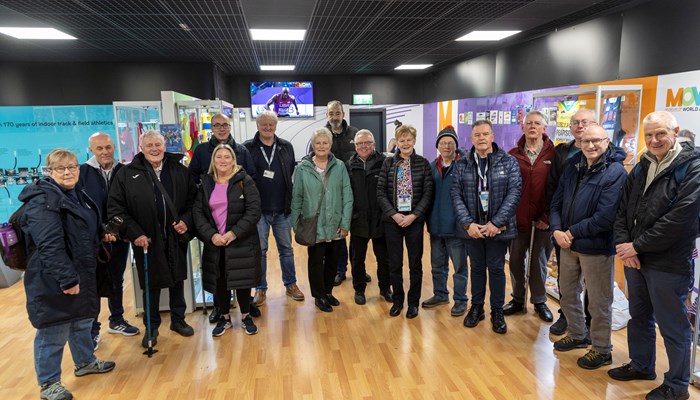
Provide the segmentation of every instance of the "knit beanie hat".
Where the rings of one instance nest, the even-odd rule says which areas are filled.
[[[453,126],[452,125],[448,125],[442,129],[438,134],[436,141],[436,147],[437,149],[438,145],[439,142],[442,137],[448,136],[454,139],[456,145],[458,145],[458,137],[456,132]]]

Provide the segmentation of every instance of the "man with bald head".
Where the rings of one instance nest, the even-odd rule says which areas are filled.
[[[101,296],[107,297],[110,312],[108,332],[131,336],[139,334],[139,329],[128,323],[123,316],[123,277],[125,272],[129,243],[121,240],[110,243],[104,243],[105,249],[110,253],[108,258],[105,253],[98,257],[97,262],[98,291]],[[93,156],[85,163],[80,166],[80,175],[79,182],[92,200],[100,207],[101,223],[107,223],[106,205],[109,188],[113,178],[123,165],[114,159],[115,146],[112,139],[108,134],[101,132],[95,132],[89,139],[89,147]],[[99,313],[99,307],[93,323],[92,334],[95,351],[98,347],[101,338],[99,334],[101,325],[98,321]]]
[[[691,328],[687,315],[686,301],[691,280],[691,258],[699,228],[698,217],[700,210],[700,152],[691,144],[677,140],[680,129],[674,115],[666,111],[655,111],[646,116],[643,121],[643,131],[647,150],[630,173],[625,185],[614,228],[617,256],[623,261],[629,296],[629,308],[631,319],[628,324],[628,346],[631,362],[608,371],[609,376],[617,380],[655,380],[656,323],[663,338],[668,359],[669,371],[665,373],[662,385],[647,394],[646,399],[689,399]]]

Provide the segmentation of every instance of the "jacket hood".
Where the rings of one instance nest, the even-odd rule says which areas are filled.
[[[229,180],[229,183],[236,183],[244,179],[246,175],[246,172],[242,166],[238,165],[238,170],[233,174]],[[214,180],[214,176],[207,173],[201,175],[201,182],[208,182],[208,184],[213,184]]]
[[[85,162],[85,164],[99,171],[101,167],[95,156],[93,156]],[[113,162],[112,170],[116,170],[115,169],[120,163],[115,159]]]
[[[311,164],[312,166],[316,164],[313,163],[313,156],[316,154],[312,151],[301,159],[302,163],[306,161],[307,162]],[[329,165],[335,161],[336,157],[331,153],[329,153],[328,162]]]
[[[222,143],[212,134],[212,135],[208,142],[207,142],[212,148],[212,149],[216,147],[218,145]],[[234,149],[235,149],[235,145],[236,143],[232,133],[230,133],[228,138],[226,142],[224,142],[224,144],[228,144],[230,146]]]
[[[36,182],[28,185],[21,191],[17,199],[26,203],[35,197],[45,195],[55,195],[60,196],[62,192],[60,187],[56,184],[49,180],[49,178],[44,178]],[[79,188],[76,184],[76,190],[79,190]]]
[[[596,166],[603,165],[608,165],[617,162],[622,162],[626,159],[627,155],[624,149],[609,143],[608,147],[606,151],[596,165]],[[568,163],[573,165],[577,165],[585,162],[585,156],[582,150],[580,152],[568,159]]]
[[[148,164],[148,162],[142,152],[135,155],[130,165],[136,168],[144,170]],[[170,161],[178,163],[181,161],[184,156],[183,154],[165,152],[164,155],[163,161]]]

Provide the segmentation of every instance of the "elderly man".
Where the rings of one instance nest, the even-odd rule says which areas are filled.
[[[368,242],[372,240],[373,249],[377,262],[377,273],[380,291],[380,296],[388,302],[393,302],[387,254],[387,249],[383,226],[382,215],[377,196],[377,185],[380,170],[386,157],[375,149],[375,142],[373,134],[368,130],[357,131],[354,140],[355,147],[357,151],[346,163],[350,179],[353,195],[353,211],[351,225],[350,247],[353,249],[351,262],[352,266],[353,286],[355,293],[354,299],[356,304],[365,305],[366,273],[365,262]]]
[[[549,255],[546,250],[549,239],[549,220],[546,212],[547,208],[546,188],[550,168],[555,155],[554,145],[545,132],[547,125],[546,117],[540,111],[531,111],[525,117],[521,126],[523,133],[516,146],[507,152],[518,161],[522,180],[522,194],[516,213],[518,232],[517,237],[511,241],[509,265],[512,279],[513,298],[503,309],[505,316],[526,311],[526,284],[530,289],[530,299],[540,319],[549,323],[554,319],[546,303],[545,283],[547,275],[547,263]],[[525,265],[526,255],[529,266]]]
[[[640,161],[630,173],[625,185],[614,228],[617,254],[624,263],[629,295],[631,320],[628,325],[628,345],[631,362],[607,372],[614,380],[655,380],[656,321],[663,338],[670,368],[664,376],[662,385],[648,393],[646,399],[689,399],[688,387],[690,375],[691,329],[687,315],[686,300],[691,279],[690,268],[691,255],[698,232],[698,217],[700,210],[700,153],[690,144],[677,142],[679,127],[674,115],[665,111],[656,111],[646,116],[643,121],[644,137],[648,151],[643,154]]]
[[[100,295],[107,297],[110,312],[108,332],[128,336],[136,335],[141,331],[124,320],[123,293],[123,280],[128,254],[128,242],[120,240],[112,243],[103,243],[103,247],[107,250],[107,254],[102,254],[97,259],[98,290]],[[103,224],[107,222],[107,198],[110,186],[116,174],[124,165],[114,159],[115,146],[110,136],[106,133],[96,132],[89,139],[89,148],[93,155],[88,161],[80,166],[80,176],[79,181],[89,196],[98,205]],[[98,309],[91,331],[95,350],[97,350],[101,338],[99,334],[101,325],[98,321],[100,307],[98,303]]]
[[[166,153],[164,137],[157,131],[146,131],[140,138],[141,152],[136,155],[131,163],[117,173],[110,188],[107,207],[109,219],[118,215],[124,220],[122,231],[127,239],[132,242],[140,285],[143,289],[144,303],[146,308],[146,295],[150,300],[150,313],[144,313],[144,326],[148,323],[146,316],[150,314],[151,336],[153,346],[157,341],[161,319],[159,309],[161,288],[169,288],[170,329],[183,336],[192,336],[195,330],[185,322],[186,304],[184,294],[184,282],[187,278],[187,247],[193,222],[191,212],[196,195],[197,188],[186,168],[180,163],[182,154]],[[146,248],[148,257],[149,285],[145,285],[144,258]],[[149,337],[145,334],[141,346],[148,347]]]
[[[549,174],[547,185],[547,198],[549,204],[557,189],[560,179],[569,159],[580,153],[579,141],[584,132],[591,126],[597,125],[597,120],[595,112],[590,109],[580,109],[571,117],[570,130],[574,139],[569,142],[557,145],[555,149],[555,154]],[[559,313],[560,315],[558,320],[550,326],[550,333],[556,335],[563,335],[567,330],[567,319],[560,307]],[[585,294],[584,309],[586,316],[586,325],[590,324],[590,315],[588,311],[588,298]],[[555,242],[555,250],[557,261],[561,260],[560,248]],[[562,295],[561,288],[559,281],[559,275],[557,275],[557,284],[559,289],[560,299]]]
[[[559,277],[562,290],[561,305],[569,319],[569,335],[554,343],[554,348],[559,351],[567,351],[579,348],[586,348],[592,340],[592,349],[584,356],[579,358],[577,363],[581,368],[594,369],[611,363],[611,333],[614,271],[613,264],[614,247],[613,228],[616,213],[627,173],[622,164],[626,156],[625,150],[611,144],[606,131],[600,126],[594,125],[583,133],[580,142],[582,152],[570,158],[552,202],[550,219],[553,236],[561,250]],[[584,279],[586,288],[590,296],[590,310],[592,317],[589,336],[586,328],[581,297]]]
[[[433,296],[422,303],[422,308],[432,308],[445,304],[449,304],[449,292],[447,288],[447,283],[449,271],[449,262],[451,258],[454,270],[453,279],[453,294],[454,304],[451,310],[451,315],[455,317],[463,315],[466,311],[467,303],[467,285],[468,277],[466,232],[462,227],[457,225],[451,195],[451,191],[456,161],[465,155],[458,147],[458,136],[453,126],[448,125],[437,134],[436,145],[439,153],[437,159],[431,163],[432,176],[434,185],[434,197],[431,211],[428,218],[427,226],[430,237],[431,269],[433,284]]]
[[[258,130],[253,139],[247,141],[243,144],[248,150],[253,158],[256,169],[255,180],[262,202],[262,215],[257,225],[261,243],[262,255],[262,279],[255,296],[260,304],[264,303],[268,287],[266,278],[267,266],[267,256],[269,233],[271,227],[277,247],[282,275],[282,280],[286,290],[286,295],[296,301],[304,301],[304,296],[297,284],[291,234],[291,224],[289,218],[291,211],[292,185],[292,176],[295,166],[295,158],[293,144],[277,136],[276,132],[278,117],[274,112],[267,110],[259,114],[256,120]]]

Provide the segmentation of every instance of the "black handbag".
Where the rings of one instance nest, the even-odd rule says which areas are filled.
[[[302,218],[299,220],[295,229],[295,241],[299,244],[305,246],[312,246],[316,244],[317,230],[317,224],[323,199],[327,188],[328,176],[324,176],[323,189],[315,215],[308,218]]]

